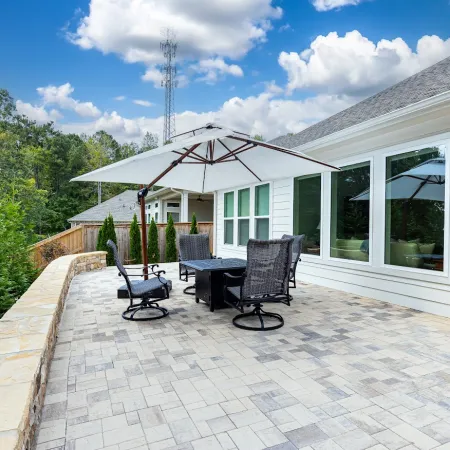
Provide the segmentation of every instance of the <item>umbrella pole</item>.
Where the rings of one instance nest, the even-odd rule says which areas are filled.
[[[141,224],[142,258],[144,266],[144,279],[148,281],[148,261],[147,238],[146,222],[145,201],[145,196],[142,196],[140,200],[140,206]],[[140,185],[141,190],[145,186]]]

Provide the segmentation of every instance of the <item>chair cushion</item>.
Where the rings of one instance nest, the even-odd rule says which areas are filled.
[[[132,289],[132,293],[133,297],[139,298],[146,294],[153,298],[162,298],[166,296],[166,291],[164,287],[161,282],[166,283],[170,292],[172,289],[172,284],[171,280],[167,280],[160,276],[161,283],[155,276],[147,280],[135,280],[131,281]],[[125,284],[119,288],[118,293],[118,298],[129,298],[127,285]]]

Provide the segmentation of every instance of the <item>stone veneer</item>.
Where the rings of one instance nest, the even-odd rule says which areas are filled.
[[[93,252],[61,257],[49,264],[37,279],[0,321],[0,450],[30,450],[34,435],[39,422],[45,394],[47,377],[54,349],[59,321],[72,278],[79,273],[106,267],[106,252]]]

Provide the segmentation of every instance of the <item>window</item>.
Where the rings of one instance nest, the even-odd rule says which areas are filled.
[[[270,185],[265,183],[264,185],[255,186],[255,238],[258,239],[265,240],[269,239],[269,227]]]
[[[146,218],[148,224],[149,222],[150,224],[151,218],[151,214],[147,214],[147,220]]]
[[[224,194],[224,244],[233,244],[234,240],[234,192],[229,192]]]
[[[370,161],[343,168],[340,172],[332,172],[331,177],[331,248],[330,255],[337,258],[368,262],[369,256],[370,199]]]
[[[158,222],[158,212],[155,212],[155,214],[154,219],[157,224]]]
[[[385,263],[390,265],[437,271],[443,271],[445,238],[444,228],[445,194],[445,164],[446,150],[445,146],[437,146],[392,156],[386,158],[385,218]]]
[[[167,205],[167,207],[177,208],[181,205],[177,202],[176,203],[174,202],[168,202]]]
[[[238,190],[238,245],[246,246],[248,242],[250,234],[250,188]]]
[[[176,212],[168,212],[167,215],[167,220],[169,219],[169,215],[171,215],[174,222],[177,223],[181,220],[179,220],[180,218],[180,214]]]
[[[155,206],[155,208],[158,208],[158,203],[156,201]]]
[[[293,226],[294,234],[297,235],[305,234],[305,238],[302,252],[307,254],[320,255],[321,225],[321,175],[309,175],[294,179],[294,211],[293,217],[294,221]]]

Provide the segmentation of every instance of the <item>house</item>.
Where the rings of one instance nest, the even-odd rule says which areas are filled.
[[[297,134],[279,137],[271,142],[284,147],[298,150],[310,156],[340,167],[342,171],[242,186],[216,193],[215,253],[223,257],[245,257],[248,238],[279,238],[284,234],[306,234],[306,240],[302,260],[297,269],[297,279],[433,313],[450,316],[449,241],[449,189],[445,182],[450,165],[444,163],[450,147],[450,57],[415,75]]]
[[[193,214],[195,212],[198,222],[211,222],[213,219],[213,202],[214,198],[212,194],[200,194],[188,191],[180,191],[169,188],[164,188],[151,192],[146,196],[146,220],[148,224],[153,217],[157,223],[166,223],[170,213],[175,222],[190,222]],[[130,223],[135,213],[140,223],[140,208],[137,202],[137,190],[127,190],[122,193],[73,217],[68,220],[72,227],[83,223],[96,224],[102,223],[109,214],[113,216],[115,223]]]

